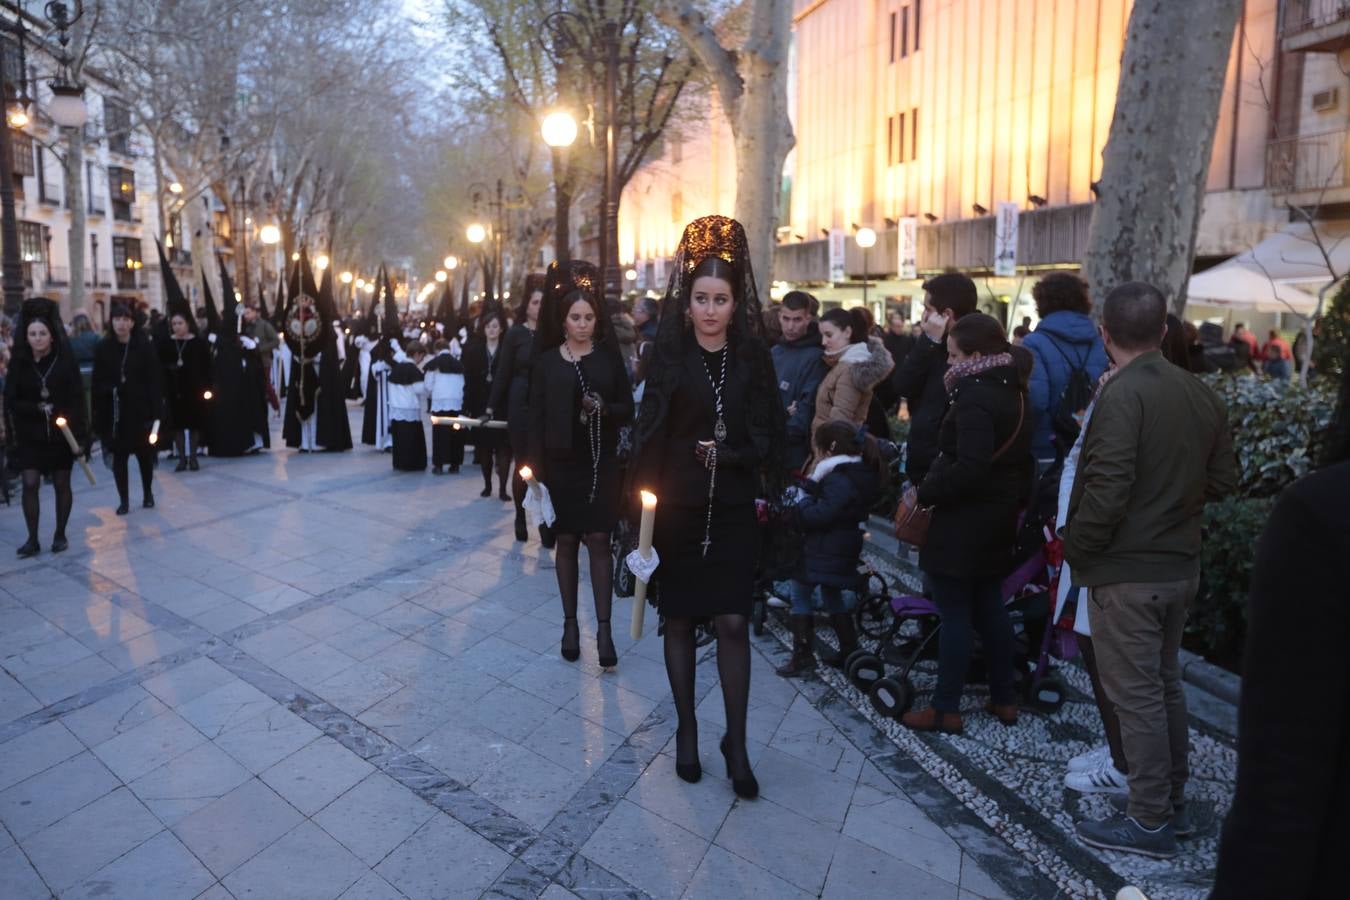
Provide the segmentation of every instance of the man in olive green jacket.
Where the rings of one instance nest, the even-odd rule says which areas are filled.
[[[1126,814],[1078,825],[1079,836],[1090,845],[1159,857],[1177,854],[1175,826],[1184,821],[1189,742],[1179,652],[1188,605],[1197,591],[1204,501],[1222,497],[1237,487],[1237,472],[1224,403],[1201,380],[1165,360],[1158,349],[1166,330],[1167,303],[1156,288],[1137,282],[1120,285],[1109,294],[1103,306],[1102,338],[1117,369],[1101,389],[1085,434],[1063,534],[1066,557],[1077,583],[1090,588],[1088,614],[1104,692],[1117,710],[1128,771],[1129,797]]]

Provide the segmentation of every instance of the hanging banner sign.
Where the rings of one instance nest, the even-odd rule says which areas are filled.
[[[898,245],[899,257],[897,273],[900,280],[917,279],[917,217],[903,217],[898,222]]]
[[[835,283],[845,281],[846,236],[842,229],[830,229],[828,239],[829,269],[829,280]]]
[[[996,204],[996,221],[994,257],[994,274],[998,277],[1011,277],[1016,274],[1019,213],[1019,203],[1004,201]]]

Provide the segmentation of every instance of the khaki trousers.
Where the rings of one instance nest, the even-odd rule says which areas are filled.
[[[1188,606],[1198,588],[1198,576],[1186,580],[1154,583],[1124,583],[1093,587],[1090,592],[1092,637],[1102,686],[1118,715],[1124,754],[1128,763],[1129,815],[1150,829],[1166,822],[1185,799],[1189,745],[1186,704],[1182,684],[1179,652]]]

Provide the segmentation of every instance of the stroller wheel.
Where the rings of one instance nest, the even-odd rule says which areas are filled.
[[[888,634],[891,628],[891,614],[889,601],[885,593],[869,593],[859,598],[854,615],[859,633],[868,637],[880,640]]]
[[[853,663],[858,660],[874,654],[870,651],[864,648],[858,648],[850,653],[843,661],[840,667],[845,674],[848,674],[851,670]]]
[[[1066,686],[1058,674],[1048,674],[1031,682],[1028,700],[1032,706],[1045,713],[1055,713],[1062,707],[1066,697]]]
[[[885,677],[877,680],[872,686],[869,692],[869,699],[874,709],[880,714],[889,716],[898,720],[912,705],[915,694],[913,684],[908,678],[901,680]]]
[[[858,658],[856,657],[846,670],[851,683],[861,691],[867,692],[875,682],[884,677],[886,668],[880,658],[870,652]]]
[[[763,635],[767,609],[767,604],[765,598],[761,596],[755,602],[752,608],[752,613],[751,622],[753,635],[758,637]]]

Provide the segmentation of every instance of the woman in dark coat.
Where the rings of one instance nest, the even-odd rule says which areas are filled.
[[[6,430],[11,444],[8,461],[10,467],[22,476],[22,508],[29,539],[17,550],[20,557],[30,557],[41,551],[37,536],[39,521],[39,490],[42,477],[49,477],[56,493],[56,526],[50,551],[57,553],[68,548],[65,530],[74,501],[69,480],[75,457],[56,422],[64,418],[79,442],[83,442],[86,430],[84,385],[55,303],[42,297],[24,301],[15,333],[13,351],[5,384],[5,411],[8,418]]]
[[[648,368],[638,422],[636,457],[630,469],[633,487],[651,489],[660,498],[653,540],[661,561],[653,579],[654,598],[664,620],[665,660],[679,721],[676,737],[676,772],[688,782],[701,778],[695,710],[695,641],[698,624],[713,618],[718,641],[717,656],[727,727],[721,746],[734,791],[742,797],[757,797],[758,786],[749,764],[745,740],[750,668],[747,622],[752,603],[761,539],[755,504],[757,497],[778,497],[785,439],[784,413],[769,351],[762,337],[763,319],[742,225],[723,216],[709,216],[690,223],[682,236]]]
[[[112,307],[110,331],[96,346],[91,388],[94,423],[105,457],[109,458],[119,496],[118,516],[129,512],[128,460],[133,455],[137,458],[145,508],[154,508],[152,485],[157,450],[149,440],[154,422],[163,416],[160,364],[151,343],[138,326],[133,311],[119,303]]]
[[[796,677],[814,669],[813,596],[817,587],[839,641],[838,657],[827,661],[837,665],[857,648],[857,638],[850,607],[843,592],[856,590],[859,582],[858,569],[864,538],[859,525],[866,519],[888,474],[875,439],[868,434],[867,427],[836,419],[818,426],[814,436],[816,466],[805,483],[806,496],[790,509],[791,519],[804,536],[802,548],[803,566],[800,577],[792,579],[791,625],[794,637],[793,656],[777,673],[785,677]]]
[[[485,414],[492,418],[504,414],[508,427],[509,442],[513,453],[518,459],[528,452],[529,432],[528,404],[530,385],[530,375],[538,317],[543,298],[545,278],[542,274],[530,274],[526,278],[522,301],[516,313],[516,322],[506,333],[503,343],[499,368],[500,377],[495,379]],[[528,537],[523,506],[525,486],[517,471],[513,471],[512,484],[516,515],[514,525],[516,541],[525,541]],[[541,538],[546,546],[550,546],[546,530],[541,527]]]
[[[599,292],[601,281],[597,269],[588,262],[574,261],[549,266],[538,343],[530,384],[528,436],[532,442],[527,461],[548,489],[557,518],[552,527],[556,542],[556,571],[565,620],[560,654],[570,662],[580,655],[577,618],[580,543],[586,544],[597,623],[597,652],[600,666],[613,667],[618,661],[610,630],[613,567],[609,539],[619,516],[621,476],[616,457],[618,428],[633,417],[632,389],[622,359],[611,342]]]
[[[174,309],[169,317],[170,335],[159,340],[159,358],[164,369],[168,419],[161,431],[173,434],[178,461],[174,471],[181,472],[190,468],[195,472],[198,468],[197,455],[202,433],[207,421],[207,402],[204,395],[212,389],[210,348],[206,341],[195,333],[196,321],[186,309]]]
[[[467,415],[477,418],[485,415],[500,367],[503,338],[507,328],[505,312],[500,306],[493,305],[484,308],[474,335],[469,341],[463,352],[463,363],[465,378],[465,409]],[[505,429],[480,427],[473,429],[472,436],[475,446],[475,457],[481,468],[485,485],[480,497],[492,496],[492,474],[495,461],[499,485],[499,499],[508,503],[511,499],[506,488],[512,449]]]
[[[981,636],[992,701],[987,708],[1007,725],[1017,721],[1017,704],[1013,676],[1013,632],[1002,594],[1002,582],[1012,568],[1018,514],[1028,496],[1033,472],[1031,425],[1025,387],[1016,367],[1002,326],[990,316],[977,313],[964,316],[952,326],[947,338],[950,367],[943,379],[951,401],[938,435],[938,456],[917,491],[920,504],[934,507],[927,540],[920,553],[920,567],[925,574],[941,618],[938,683],[929,708],[906,713],[901,721],[913,730],[961,733],[960,699],[972,652],[974,631]]]

